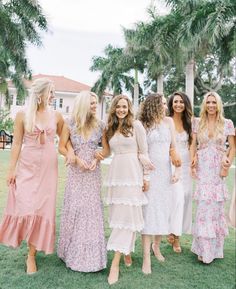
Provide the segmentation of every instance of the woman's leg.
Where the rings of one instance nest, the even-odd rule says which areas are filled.
[[[120,262],[121,254],[120,252],[116,251],[113,258],[111,266],[110,271],[108,278],[108,283],[111,285],[117,282],[119,278],[119,266]]]
[[[165,262],[165,259],[163,255],[161,253],[160,249],[160,245],[162,237],[161,235],[156,235],[154,238],[154,243],[152,244],[152,248],[155,256],[158,260],[159,261],[163,262],[164,260]]]
[[[149,235],[142,235],[142,239],[143,253],[143,259],[142,272],[145,274],[151,274],[151,263],[150,252],[151,240],[151,236]]]
[[[27,266],[26,273],[28,274],[32,274],[37,272],[37,269],[35,257],[37,252],[35,246],[34,246],[31,244],[29,244],[28,257],[27,255],[26,266]]]

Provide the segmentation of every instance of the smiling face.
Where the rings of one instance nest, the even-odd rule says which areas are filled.
[[[215,96],[210,95],[207,97],[206,104],[206,110],[209,115],[216,115],[217,111],[217,102]]]
[[[119,120],[123,120],[128,114],[128,103],[126,99],[120,99],[117,104],[116,107],[116,115]]]
[[[176,113],[182,113],[185,109],[185,105],[183,100],[181,96],[179,95],[175,95],[173,99],[173,105],[172,103],[173,111]]]
[[[94,115],[96,115],[97,107],[97,100],[95,96],[91,96],[90,101],[90,112]]]

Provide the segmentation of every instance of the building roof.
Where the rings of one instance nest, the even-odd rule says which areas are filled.
[[[92,87],[90,86],[71,79],[67,78],[63,76],[50,75],[42,74],[32,75],[32,80],[29,80],[25,79],[24,82],[26,88],[30,88],[33,80],[40,78],[47,78],[54,82],[55,87],[55,91],[69,92],[76,93],[86,90],[88,90],[90,91]],[[108,92],[104,92],[104,95],[107,96],[112,96],[114,95]],[[10,87],[14,87],[14,85],[11,80],[10,82],[9,80],[8,85]]]
[[[30,88],[33,80],[40,78],[47,78],[54,82],[56,92],[57,91],[60,91],[77,93],[84,90],[91,90],[91,87],[87,85],[76,81],[62,76],[49,75],[43,74],[32,75],[32,80],[24,80],[24,85],[25,83],[26,88]],[[12,82],[10,80],[9,82],[9,86],[12,87],[14,86]]]

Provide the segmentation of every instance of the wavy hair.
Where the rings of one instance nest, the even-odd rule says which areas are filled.
[[[49,97],[51,89],[53,88],[53,83],[50,79],[46,78],[38,78],[33,81],[31,88],[29,100],[29,104],[28,104],[25,117],[25,127],[26,131],[31,132],[33,131],[35,125],[36,113],[39,105],[37,100],[41,99],[42,102],[42,96],[44,96],[45,95]],[[45,108],[48,104],[49,103],[44,103]]]
[[[149,129],[154,125],[161,122],[165,116],[165,111],[164,106],[162,101],[163,95],[158,93],[150,93],[147,97],[142,104],[141,111],[139,117],[139,119],[142,123],[146,129]]]
[[[98,98],[96,94],[90,91],[81,91],[76,97],[74,103],[74,107],[72,113],[72,119],[76,124],[77,129],[78,133],[86,137],[87,137],[89,131],[97,127],[98,125],[98,121],[97,117],[93,114],[92,114],[90,109],[91,103],[91,98],[94,97],[98,100]]]
[[[181,116],[182,121],[184,130],[187,132],[188,136],[188,141],[189,145],[191,145],[192,139],[192,124],[191,122],[193,114],[192,106],[189,97],[184,93],[179,91],[175,91],[170,97],[168,102],[168,106],[169,116],[172,117],[173,117],[174,113],[173,106],[174,97],[177,95],[179,95],[182,99],[185,106],[185,108]]]
[[[120,127],[120,133],[126,137],[132,136],[133,134],[133,127],[134,115],[132,109],[132,104],[130,100],[127,96],[123,95],[118,95],[113,98],[109,111],[108,116],[108,121],[106,133],[106,137],[108,141],[110,140],[118,129],[119,125],[119,120],[116,114],[116,109],[118,102],[122,99],[126,100],[128,105],[128,113],[126,117],[123,120]]]
[[[224,125],[225,121],[223,108],[223,104],[220,95],[213,91],[210,91],[205,94],[201,105],[200,116],[198,132],[198,137],[200,141],[204,138],[204,134],[208,127],[207,116],[208,118],[207,107],[207,100],[209,96],[211,96],[215,97],[217,105],[216,122],[216,126],[214,132],[213,138],[215,138],[220,135],[224,136],[223,135],[224,131]]]

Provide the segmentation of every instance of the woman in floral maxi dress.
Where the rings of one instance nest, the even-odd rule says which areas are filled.
[[[200,118],[193,121],[193,139],[191,148],[192,164],[192,174],[197,178],[196,189],[194,195],[197,205],[195,221],[193,228],[193,241],[191,250],[198,256],[198,260],[206,263],[210,263],[216,258],[223,258],[223,251],[224,239],[228,232],[224,210],[224,205],[227,198],[227,190],[224,178],[225,173],[221,166],[227,163],[232,163],[235,153],[234,141],[233,136],[235,134],[232,121],[223,117],[223,108],[220,96],[214,92],[210,92],[205,95],[201,109]],[[225,145],[227,138],[229,145],[229,152],[227,158]]]
[[[101,176],[100,165],[95,156],[98,145],[101,142],[104,128],[104,123],[96,119],[97,98],[96,95],[88,91],[84,91],[79,94],[76,99],[72,118],[68,124],[64,124],[60,141],[60,152],[65,156],[67,151],[67,143],[70,138],[76,158],[76,164],[69,164],[64,197],[64,203],[62,211],[59,240],[58,245],[58,256],[65,262],[66,266],[75,271],[86,272],[93,272],[103,270],[106,266],[106,245],[104,233],[103,212],[103,208],[100,195],[101,191]]]

